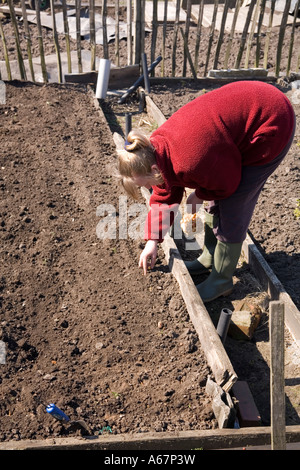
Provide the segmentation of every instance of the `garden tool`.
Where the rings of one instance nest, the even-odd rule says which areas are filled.
[[[205,212],[204,227],[204,244],[202,254],[196,259],[192,261],[185,261],[185,264],[190,274],[194,275],[206,273],[212,267],[214,251],[216,246],[217,240],[214,234],[213,229],[216,223],[217,217],[218,216]]]
[[[205,281],[197,285],[197,289],[203,302],[209,302],[221,296],[229,295],[233,289],[233,281],[232,277],[237,265],[241,253],[242,243],[226,243],[218,240],[216,246],[213,259],[213,264],[211,272]]]

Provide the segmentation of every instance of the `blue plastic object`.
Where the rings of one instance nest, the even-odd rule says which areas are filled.
[[[63,421],[61,420],[69,421],[70,419],[67,415],[54,404],[50,404],[46,407],[46,411],[58,420]]]

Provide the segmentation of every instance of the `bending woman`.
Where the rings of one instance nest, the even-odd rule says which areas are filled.
[[[198,205],[206,201],[204,246],[201,255],[197,260],[185,263],[191,274],[209,273],[207,279],[196,287],[203,301],[208,302],[233,291],[232,277],[236,267],[258,197],[267,179],[276,169],[287,153],[292,143],[295,130],[295,115],[291,104],[282,92],[272,85],[256,81],[242,81],[229,84],[200,96],[178,110],[148,138],[136,131],[131,131],[127,137],[124,150],[119,152],[119,170],[123,185],[129,195],[136,198],[138,187],[153,188],[150,200],[150,210],[147,218],[145,238],[147,242],[140,256],[139,265],[145,274],[149,260],[153,269],[157,254],[157,244],[163,240],[173,220],[186,188],[195,189],[186,201],[195,213]]]

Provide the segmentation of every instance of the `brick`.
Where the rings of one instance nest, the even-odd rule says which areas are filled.
[[[248,385],[246,381],[237,381],[232,388],[232,393],[235,399],[237,408],[237,417],[239,421],[240,427],[255,427],[261,425],[261,418]]]

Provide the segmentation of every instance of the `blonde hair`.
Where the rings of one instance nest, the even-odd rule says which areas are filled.
[[[163,184],[163,179],[161,173],[153,174],[152,171],[152,165],[156,164],[154,148],[149,139],[138,130],[133,130],[129,132],[125,144],[124,149],[118,151],[118,167],[119,177],[124,188],[128,195],[134,199],[138,199],[139,195],[138,188],[132,180],[132,177],[137,175],[156,179],[156,184]]]

